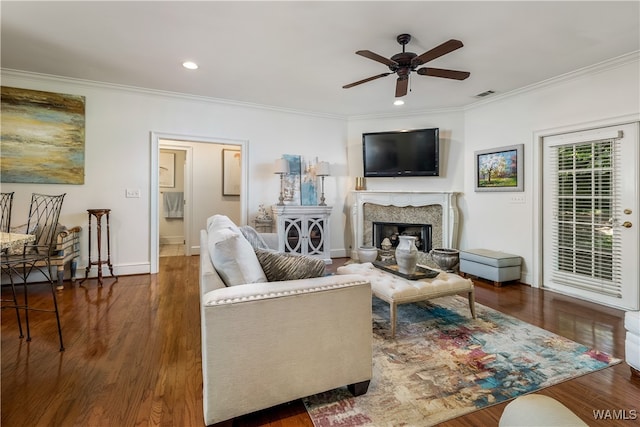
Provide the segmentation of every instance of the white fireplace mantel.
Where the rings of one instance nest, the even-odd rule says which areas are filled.
[[[458,229],[459,215],[456,201],[458,192],[428,192],[406,191],[353,191],[352,221],[353,227],[353,237],[352,258],[357,258],[357,248],[363,245],[364,220],[363,216],[364,204],[369,203],[384,206],[406,207],[411,206],[416,207],[438,205],[442,206],[442,230],[443,244],[449,248],[457,248],[458,240]]]

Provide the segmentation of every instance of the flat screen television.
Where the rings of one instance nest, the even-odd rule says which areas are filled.
[[[363,164],[365,177],[428,176],[439,176],[439,128],[400,131],[369,133],[363,133]]]

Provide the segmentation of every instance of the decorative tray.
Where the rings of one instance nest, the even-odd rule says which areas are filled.
[[[409,274],[400,272],[397,264],[387,263],[382,262],[378,261],[374,261],[373,265],[378,268],[385,271],[409,280],[413,280],[428,279],[434,278],[441,272],[427,268],[426,267],[416,266],[416,270],[413,274]]]

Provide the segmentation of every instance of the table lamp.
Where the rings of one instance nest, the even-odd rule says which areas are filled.
[[[273,173],[280,175],[280,190],[279,201],[277,205],[280,206],[284,205],[284,175],[289,173],[289,163],[286,159],[280,158],[275,161],[275,172]]]
[[[316,175],[321,177],[321,196],[319,206],[326,206],[324,194],[324,181],[325,177],[330,175],[330,167],[328,162],[323,161],[318,163],[316,171]]]

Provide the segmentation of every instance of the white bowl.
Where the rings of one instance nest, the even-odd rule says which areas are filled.
[[[360,246],[357,251],[360,264],[361,263],[372,262],[376,260],[378,255],[378,248],[371,246]]]

